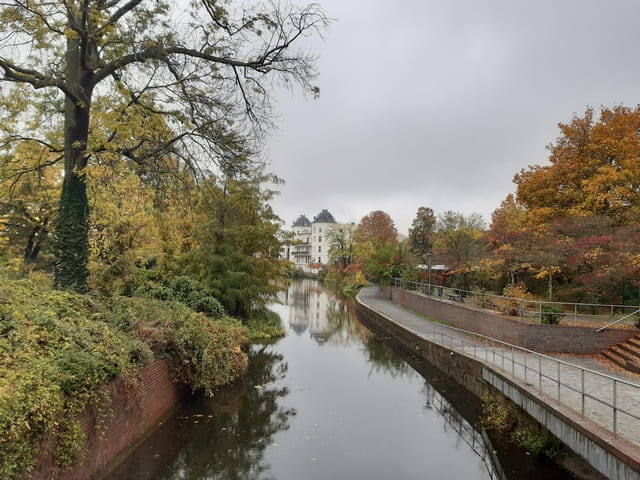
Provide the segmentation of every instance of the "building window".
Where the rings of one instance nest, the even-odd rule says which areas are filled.
[[[322,247],[320,246],[318,246],[318,253],[321,253],[322,251]]]
[[[322,243],[322,237],[320,234],[318,237],[318,242],[321,243]]]
[[[319,227],[318,232],[321,233],[322,233],[322,227]]]
[[[318,263],[321,263],[321,257],[318,257]]]

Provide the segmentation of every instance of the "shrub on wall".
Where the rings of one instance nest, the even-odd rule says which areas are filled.
[[[559,324],[561,319],[563,318],[565,314],[563,310],[557,307],[550,305],[541,305],[541,323],[545,324],[554,325]]]
[[[218,387],[234,380],[247,368],[247,358],[242,348],[246,341],[245,329],[236,321],[229,319],[212,320],[181,303],[139,298],[119,297],[104,299],[52,290],[30,281],[4,281],[0,285],[0,479],[24,479],[33,467],[40,447],[46,437],[56,440],[55,468],[64,469],[83,457],[84,434],[77,421],[79,414],[89,407],[98,413],[98,421],[107,414],[105,385],[114,377],[134,378],[141,367],[156,355],[172,358],[177,377],[189,383],[193,389],[212,394]]]
[[[505,287],[503,291],[504,298],[500,297],[495,300],[496,305],[501,312],[511,316],[520,316],[521,301],[531,300],[534,298],[532,294],[528,292],[526,286],[521,283],[517,284],[510,284]]]

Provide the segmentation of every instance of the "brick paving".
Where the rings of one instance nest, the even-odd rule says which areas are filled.
[[[617,410],[617,434],[640,446],[640,384],[638,376],[617,371],[589,357],[565,356],[542,356],[502,346],[471,336],[430,320],[425,317],[379,297],[379,290],[376,286],[361,290],[359,300],[419,336],[454,350],[460,351],[529,385],[540,390],[581,414],[613,432],[614,402]],[[558,389],[558,376],[562,385]]]

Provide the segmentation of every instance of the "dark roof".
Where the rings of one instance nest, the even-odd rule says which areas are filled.
[[[311,223],[308,218],[304,215],[300,215],[300,217],[294,221],[293,226],[294,227],[300,227],[311,226]]]
[[[336,221],[332,215],[328,210],[324,209],[318,214],[318,215],[314,217],[314,223],[336,223]]]

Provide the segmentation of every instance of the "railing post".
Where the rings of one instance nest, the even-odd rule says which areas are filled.
[[[542,302],[539,302],[539,323],[542,323]]]
[[[577,321],[577,303],[575,303],[574,306],[574,321]]]
[[[558,384],[557,393],[557,400],[560,401],[561,392],[560,375],[560,362],[557,362],[556,360],[557,366],[557,380]]]
[[[522,300],[520,300],[519,315],[520,319],[522,320],[524,316],[524,301]]]
[[[581,416],[584,417],[585,409],[585,400],[584,383],[584,379],[585,371],[582,367],[581,372]]]
[[[613,432],[615,437],[617,437],[617,381],[614,377],[613,382]]]
[[[538,364],[539,382],[539,389],[542,393],[542,357],[538,355],[538,360],[539,366]]]

